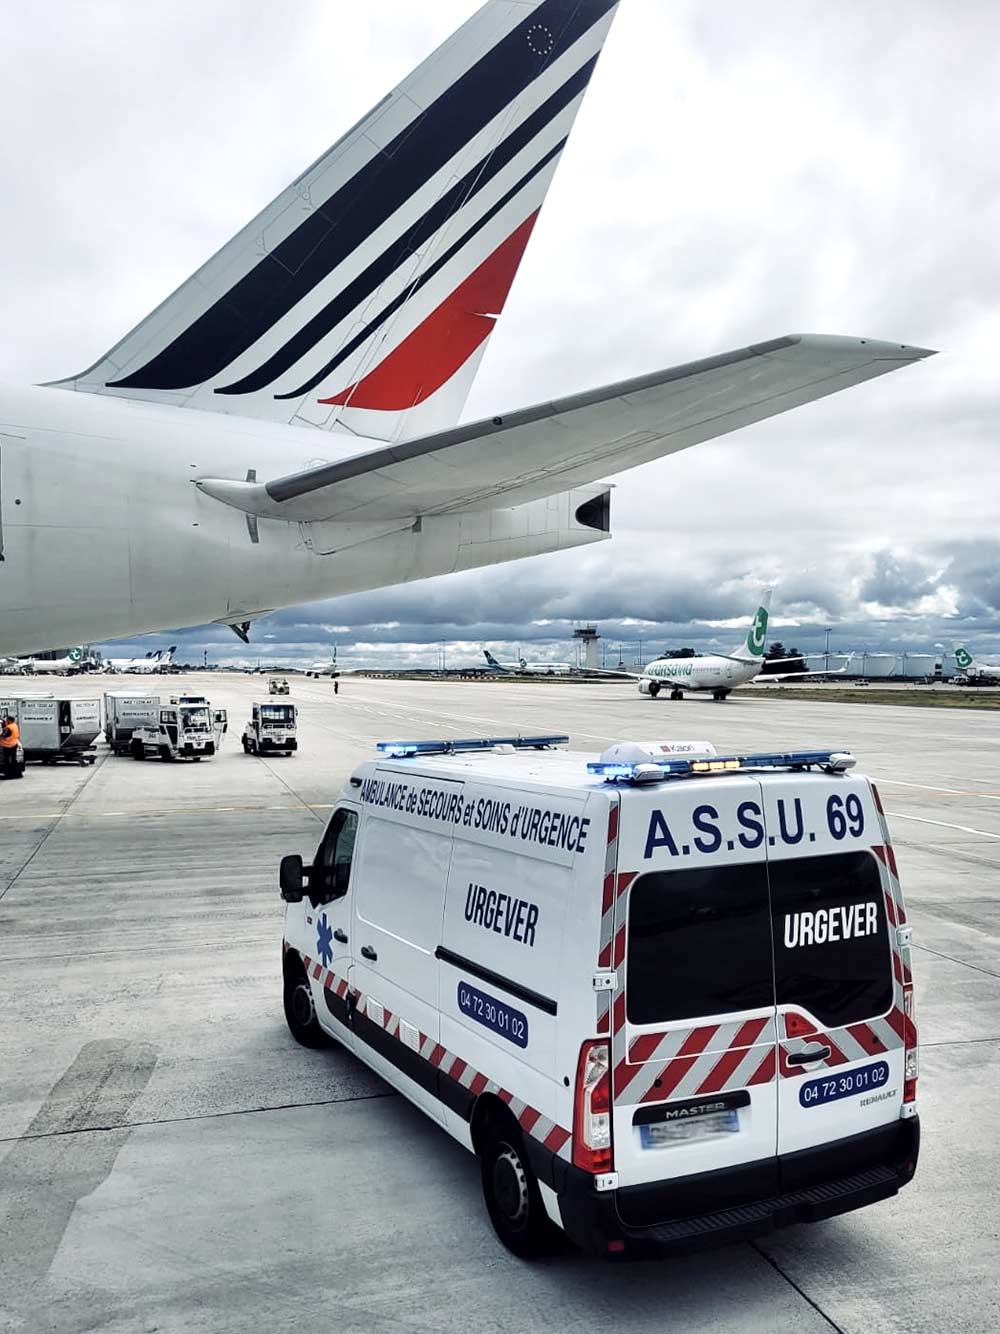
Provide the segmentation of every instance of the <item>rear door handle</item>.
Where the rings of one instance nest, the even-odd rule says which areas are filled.
[[[367,945],[361,947],[360,954],[366,959],[372,961],[377,961],[378,957],[377,953],[374,949]]]
[[[787,1053],[786,1058],[788,1066],[801,1066],[828,1059],[833,1054],[830,1046],[822,1045],[798,1052]]]
[[[340,943],[345,944],[348,942],[348,935],[343,930],[338,928],[333,933],[333,938]]]

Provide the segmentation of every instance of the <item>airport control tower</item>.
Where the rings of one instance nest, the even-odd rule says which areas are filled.
[[[589,671],[596,671],[598,667],[598,643],[600,636],[596,625],[589,625],[576,628],[573,633],[574,639],[585,644],[585,669]]]

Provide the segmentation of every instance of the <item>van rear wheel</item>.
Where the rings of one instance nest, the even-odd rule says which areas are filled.
[[[552,1253],[556,1246],[557,1233],[546,1213],[537,1180],[528,1160],[520,1133],[511,1121],[494,1122],[489,1129],[483,1147],[481,1161],[483,1194],[491,1222],[500,1240],[513,1254],[526,1259],[541,1258]]]
[[[303,967],[285,967],[283,1001],[285,1017],[289,1030],[296,1041],[307,1048],[318,1049],[332,1045],[332,1040],[320,1026],[317,1018],[311,989]]]

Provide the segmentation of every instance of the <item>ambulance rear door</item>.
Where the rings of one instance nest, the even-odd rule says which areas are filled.
[[[891,858],[870,785],[863,777],[781,773],[762,777],[768,838],[768,871],[772,907],[779,1053],[778,1150],[784,1156],[895,1123],[901,1115],[904,1074],[904,1006],[902,961],[900,954],[898,884],[890,874]],[[788,1178],[785,1189],[807,1183]]]
[[[623,793],[612,959],[618,975],[612,1014],[612,1070],[614,1163],[621,1187],[650,1185],[651,1190],[619,1193],[619,1210],[626,1225],[649,1226],[666,1218],[706,1212],[777,1193],[775,1000],[762,791],[756,776],[724,775],[701,781],[680,780]],[[652,1188],[657,1182],[672,1182],[668,1191]]]

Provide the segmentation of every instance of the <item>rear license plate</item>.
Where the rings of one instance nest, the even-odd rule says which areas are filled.
[[[739,1132],[739,1114],[736,1108],[696,1117],[690,1120],[659,1122],[640,1126],[640,1142],[643,1149],[654,1149],[691,1141],[723,1136]]]

